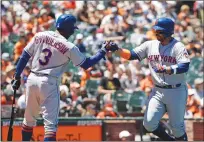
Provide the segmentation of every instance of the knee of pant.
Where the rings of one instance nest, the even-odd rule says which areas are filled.
[[[179,137],[183,136],[185,133],[185,128],[184,124],[180,123],[182,124],[172,125],[171,124],[172,131],[174,136],[178,138]]]
[[[144,120],[143,123],[144,128],[149,132],[151,132],[155,130],[158,126],[158,124],[152,121],[150,121]]]
[[[46,125],[45,123],[44,129],[45,127],[45,132],[50,132],[48,131],[55,132],[57,131],[57,125],[51,124]]]

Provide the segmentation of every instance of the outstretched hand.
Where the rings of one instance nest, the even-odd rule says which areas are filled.
[[[101,49],[106,51],[104,52],[110,52],[108,51],[114,52],[118,50],[119,48],[117,44],[111,41],[106,41],[102,44],[102,48]]]

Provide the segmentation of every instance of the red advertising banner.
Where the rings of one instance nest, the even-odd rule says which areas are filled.
[[[102,141],[102,129],[100,125],[96,125],[80,126],[64,126],[60,125],[58,128],[57,135],[57,140],[60,141]],[[42,126],[36,126],[34,129],[33,138],[32,136],[33,141],[43,141],[44,135],[44,127]],[[21,132],[21,127],[19,126],[14,126],[13,133],[13,141],[22,141]],[[2,126],[2,141],[6,141],[7,140],[8,128],[10,127],[6,126]]]

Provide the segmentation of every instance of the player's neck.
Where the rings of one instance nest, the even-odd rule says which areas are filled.
[[[169,44],[173,39],[173,37],[169,37],[167,38],[166,38],[162,41],[160,41],[163,46],[165,46]]]
[[[70,36],[64,34],[63,32],[56,30],[56,32],[65,38],[68,39]]]

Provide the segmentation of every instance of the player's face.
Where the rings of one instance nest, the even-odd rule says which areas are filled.
[[[154,31],[157,39],[158,41],[163,42],[165,40],[165,36],[164,36],[162,31]]]

